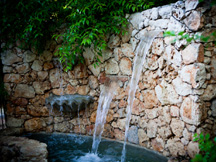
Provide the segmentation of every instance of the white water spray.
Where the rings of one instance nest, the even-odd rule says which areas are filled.
[[[123,162],[125,161],[126,151],[126,142],[127,142],[129,126],[131,118],[131,113],[135,96],[135,94],[138,84],[142,70],[143,65],[147,54],[150,47],[154,39],[160,32],[161,31],[156,31],[152,32],[149,32],[145,34],[145,36],[141,40],[136,50],[135,61],[134,61],[132,77],[130,83],[130,87],[128,97],[127,103],[128,101],[127,110],[126,123],[125,132],[125,136],[123,149],[122,151],[121,162]]]

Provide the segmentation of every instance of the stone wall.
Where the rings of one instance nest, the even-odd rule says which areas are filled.
[[[178,31],[185,31],[191,36],[197,33],[206,35],[212,32],[216,27],[216,7],[209,8],[209,6],[198,4],[198,0],[187,0],[185,1],[179,1],[173,4],[151,9],[128,16],[131,25],[128,26],[128,34],[123,36],[119,35],[109,35],[108,49],[104,50],[100,65],[94,68],[94,52],[92,48],[87,48],[83,54],[85,60],[85,64],[76,65],[72,71],[62,73],[57,66],[56,59],[53,55],[60,46],[62,42],[61,37],[56,41],[52,40],[47,43],[45,51],[40,55],[32,48],[22,50],[18,48],[19,41],[2,54],[4,77],[5,86],[10,96],[7,106],[7,123],[8,127],[24,128],[26,131],[71,132],[92,135],[96,116],[97,103],[106,75],[127,76],[123,78],[119,77],[117,93],[112,102],[108,114],[103,136],[120,140],[124,140],[127,99],[129,87],[128,87],[132,72],[132,65],[137,45],[145,32],[156,30],[162,30],[161,34],[154,40],[149,53],[147,56],[136,94],[133,107],[128,141],[157,151],[166,156],[177,157],[175,156],[192,157],[198,150],[198,143],[192,142],[194,133],[209,132],[215,135],[216,131],[216,88],[216,49],[211,39],[206,43],[198,40],[186,46],[187,42],[183,40],[172,43],[173,38],[167,37],[163,37],[162,33],[167,30]],[[95,101],[93,107],[87,107],[85,111],[81,111],[79,115],[81,119],[61,116],[50,114],[45,104],[45,100],[51,92],[60,96],[62,90],[64,94],[74,94],[89,95],[94,97]],[[60,87],[60,78],[61,74],[63,79],[63,90]],[[60,29],[59,32],[63,31],[65,29]]]

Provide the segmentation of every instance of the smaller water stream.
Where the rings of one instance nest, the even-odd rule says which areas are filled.
[[[97,154],[98,147],[101,140],[101,136],[103,132],[104,126],[104,125],[106,121],[107,114],[110,106],[110,104],[115,93],[116,87],[117,87],[117,83],[116,82],[112,82],[107,86],[105,86],[103,90],[102,90],[100,95],[98,104],[96,120],[93,137],[92,152],[92,153]]]

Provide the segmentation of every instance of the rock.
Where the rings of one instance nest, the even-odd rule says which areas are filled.
[[[68,132],[69,130],[69,124],[66,120],[65,122],[59,123],[54,124],[54,130],[58,132]],[[78,132],[77,131],[77,133],[78,133]]]
[[[184,21],[185,24],[190,30],[195,31],[196,31],[200,29],[204,26],[204,19],[200,12],[196,11],[192,11],[190,15],[185,18]]]
[[[33,62],[36,58],[36,54],[35,54],[28,50],[29,51],[24,52],[23,57],[23,62]]]
[[[17,66],[16,67],[17,72],[23,74],[28,72],[29,70],[30,72],[29,64],[27,63],[22,64]]]
[[[149,26],[155,27],[159,27],[165,29],[168,27],[169,20],[165,19],[159,19],[155,21],[154,20],[150,20],[149,22]]]
[[[142,93],[144,101],[144,107],[148,109],[148,108],[152,108],[158,104],[158,99],[154,90],[145,90],[143,91],[142,92]]]
[[[46,61],[51,61],[53,56],[53,55],[50,51],[44,50],[46,51],[42,51],[44,52],[40,55],[39,60],[43,62]]]
[[[43,67],[43,63],[41,61],[37,60],[35,60],[32,65],[31,68],[36,71],[41,71]]]
[[[128,131],[128,141],[132,143],[137,144],[139,143],[138,132],[138,128],[135,126],[131,126]]]
[[[189,124],[199,125],[201,121],[202,113],[200,109],[200,105],[194,101],[195,99],[195,97],[193,96],[188,96],[190,97],[186,97],[183,102],[180,109],[180,114],[182,118],[183,121]]]
[[[158,19],[159,14],[158,13],[158,8],[152,8],[151,10],[150,19],[154,20]]]
[[[123,56],[123,55],[122,51],[120,47],[116,48],[114,50],[114,57],[116,61],[119,61]]]
[[[216,99],[214,99],[211,104],[212,116],[214,116],[215,118],[216,114]]]
[[[83,95],[87,95],[90,90],[89,86],[85,85],[83,86],[81,86],[77,88],[77,90],[78,94]]]
[[[159,8],[159,14],[163,19],[167,19],[170,18],[172,9],[172,5],[164,5],[166,6],[161,6],[163,7]]]
[[[177,20],[182,20],[185,16],[185,10],[181,8],[173,8],[172,11],[172,16]]]
[[[156,137],[157,129],[157,125],[155,121],[154,120],[150,120],[148,123],[147,128],[147,135],[149,138],[153,138]]]
[[[49,112],[47,108],[48,107],[35,107],[32,105],[28,105],[27,107],[27,111],[29,115],[36,117],[49,116]]]
[[[10,50],[8,50],[2,53],[1,54],[2,64],[5,65],[11,65],[15,63],[23,61],[21,60],[23,59],[19,57]]]
[[[28,132],[32,132],[41,130],[42,128],[46,126],[46,124],[44,120],[40,118],[34,118],[30,119],[26,121],[25,120],[24,126],[26,131]]]
[[[13,69],[12,67],[8,66],[3,66],[3,73],[12,73]]]
[[[88,77],[89,81],[89,85],[91,89],[96,89],[99,85],[98,80],[94,75],[93,77],[92,75]]]
[[[181,137],[182,135],[182,134],[184,127],[184,122],[177,119],[173,118],[170,125],[171,128],[173,133],[178,137]]]
[[[126,58],[128,57],[123,57],[120,62],[120,69],[123,75],[131,75],[132,73],[132,64],[130,60],[131,59]]]
[[[186,30],[185,29],[184,25],[180,22],[175,19],[176,18],[171,17],[169,23],[168,21],[168,26],[167,30],[169,31],[173,31],[178,32]]]
[[[35,92],[33,87],[31,86],[26,85],[28,84],[18,84],[15,89],[14,96],[15,97],[19,97],[30,98],[34,98],[35,96]]]
[[[166,126],[158,128],[158,133],[163,139],[167,139],[172,135],[171,128],[169,126]]]
[[[108,47],[112,49],[113,48],[118,47],[120,44],[120,37],[117,35],[113,35],[115,34],[111,35],[108,43]]]
[[[174,87],[170,84],[169,84],[164,80],[162,80],[161,84],[160,84],[155,87],[155,91],[158,99],[161,103],[163,105],[176,104],[181,102],[181,98],[179,98],[178,94],[175,92]]]
[[[114,129],[115,138],[118,140],[119,140],[123,141],[125,137],[125,136],[124,132],[118,129]]]
[[[7,117],[7,122],[6,120],[7,124],[7,127],[22,127],[23,123],[24,123],[24,119],[22,119],[11,117]]]
[[[176,49],[175,51],[172,62],[173,64],[179,67],[181,67],[182,61],[182,55],[180,51],[179,53]]]
[[[170,111],[171,116],[174,117],[179,117],[179,108],[176,106],[171,106]]]
[[[175,90],[179,95],[186,96],[192,93],[192,86],[182,81],[180,77],[178,77],[172,81],[173,87],[174,85]]]
[[[126,32],[122,37],[122,43],[126,43],[129,42],[130,39],[132,34],[133,26],[130,24],[128,24],[125,30],[126,30]]]
[[[196,154],[198,154],[200,150],[199,151],[199,147],[198,143],[192,142],[192,141],[188,144],[187,148],[188,156],[189,154],[190,158],[194,158]]]
[[[156,54],[157,55],[161,55],[164,50],[163,39],[161,38],[157,39],[155,39],[152,44],[152,53]]]
[[[108,48],[107,48],[103,50],[102,53],[102,58],[100,55],[99,58],[102,63],[109,59],[113,56],[113,52]]]
[[[65,93],[68,94],[75,94],[77,92],[77,88],[72,86],[69,84],[68,84],[65,90]]]
[[[132,45],[127,43],[125,43],[121,45],[121,52],[127,57],[134,57],[135,55],[133,51]]]
[[[44,70],[47,71],[45,70],[49,70],[53,68],[54,68],[54,67],[53,63],[49,62],[45,62],[43,66]]]
[[[164,142],[162,138],[154,138],[156,139],[152,139],[151,144],[154,150],[160,152],[162,152],[164,150],[164,146],[165,146]]]
[[[36,94],[45,94],[43,93],[47,90],[50,90],[51,89],[51,85],[49,81],[41,82],[36,82],[38,81],[34,82],[33,81],[33,86],[35,90]]]
[[[14,104],[20,106],[26,106],[28,104],[28,100],[24,98],[18,98],[14,100],[13,103]]]
[[[126,118],[122,118],[124,119],[118,119],[116,125],[117,123],[117,127],[122,130],[124,131],[125,129]]]
[[[83,64],[79,64],[75,66],[74,69],[74,74],[75,78],[80,79],[89,77],[88,76],[87,69],[85,65]]]
[[[156,108],[152,109],[146,109],[145,112],[147,115],[148,119],[153,119],[157,117],[158,117],[158,109]]]
[[[181,75],[179,76],[183,79],[182,80],[190,84],[192,84],[193,89],[194,88],[198,88],[202,87],[202,86],[205,82],[206,78],[206,74],[205,65],[201,63],[194,63],[196,64],[184,66],[181,71]]]
[[[202,44],[198,43],[193,43],[189,45],[182,51],[183,62],[186,64],[190,64],[196,62],[202,62],[200,63],[204,62],[204,46]]]
[[[168,148],[170,152],[173,157],[177,157],[178,155],[183,156],[185,156],[186,153],[184,149],[184,145],[180,142],[175,139],[169,139],[167,142],[167,143],[166,147]]]
[[[143,145],[143,142],[150,140],[149,139],[146,133],[143,129],[138,129],[139,145]]]
[[[138,12],[140,13],[135,13],[130,15],[129,20],[134,28],[137,29],[139,29],[139,23],[143,21],[144,19],[144,15],[143,17],[142,13]]]
[[[16,84],[21,82],[22,80],[22,79],[21,75],[17,74],[5,74],[4,77],[4,82],[7,83],[16,83]]]
[[[47,77],[48,76],[48,72],[46,71],[39,71],[38,74],[38,78],[40,81],[44,81]]]
[[[105,73],[108,74],[118,74],[119,70],[118,64],[114,59],[110,59],[107,63],[106,61],[105,69]]]
[[[205,101],[209,101],[214,98],[216,97],[216,84],[209,84],[205,90],[204,94],[200,97]]]
[[[93,64],[88,66],[89,70],[93,73],[93,75],[97,77],[100,73],[101,69],[101,68],[100,64],[99,66],[96,65],[95,67]]]
[[[61,80],[61,74],[59,73],[61,73],[59,69],[57,68],[50,70],[49,75],[49,80],[51,83],[52,88],[56,88],[60,86],[61,83],[63,87],[65,84],[66,84],[64,80]]]
[[[190,11],[191,10],[196,9],[197,5],[198,7],[199,1],[200,0],[186,0],[185,5],[186,11]]]

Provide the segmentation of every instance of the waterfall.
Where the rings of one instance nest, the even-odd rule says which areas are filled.
[[[127,142],[129,126],[131,118],[131,113],[132,109],[136,91],[140,77],[142,70],[143,65],[147,54],[150,47],[154,39],[160,32],[161,31],[156,31],[152,32],[146,32],[145,36],[141,39],[139,44],[136,50],[135,61],[134,61],[132,77],[130,83],[130,87],[128,97],[127,103],[128,101],[127,110],[126,122],[125,131],[125,136],[123,149],[122,151],[121,162],[123,162],[125,161],[126,151],[126,142]]]
[[[98,104],[96,120],[93,137],[92,152],[92,153],[96,154],[98,149],[99,144],[101,140],[102,132],[103,134],[104,125],[106,121],[107,114],[110,106],[110,104],[115,93],[116,88],[117,84],[116,82],[112,82],[108,85],[110,86],[105,86],[103,90],[101,91]]]

